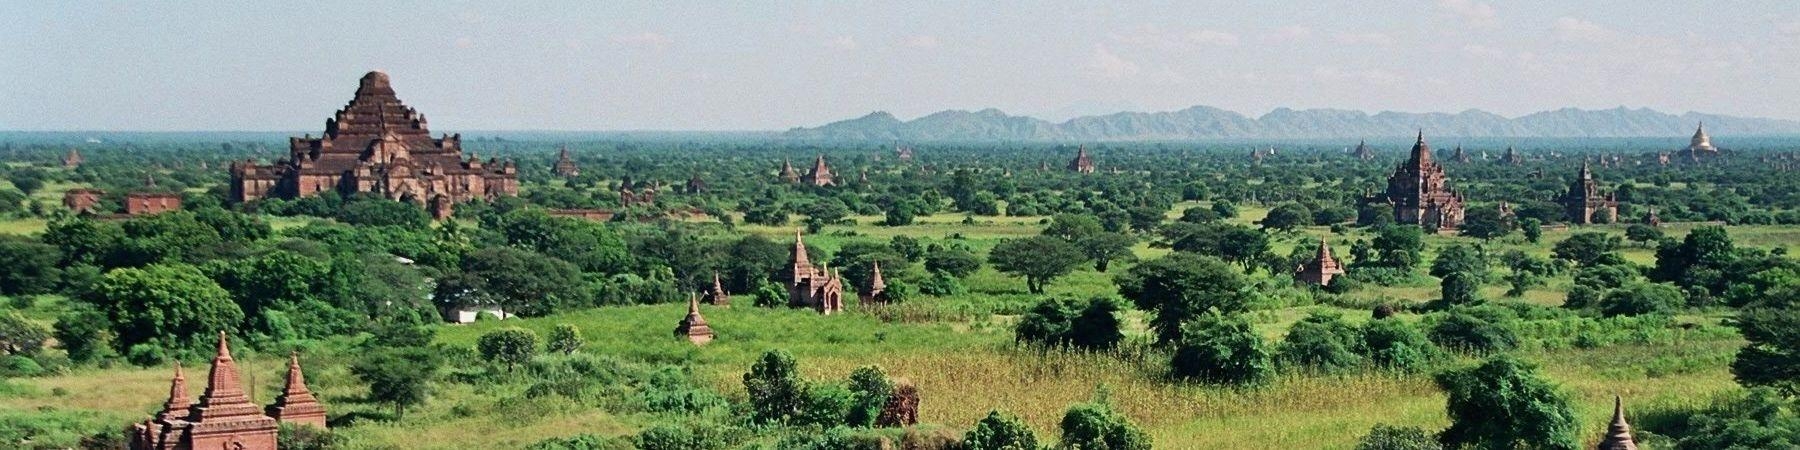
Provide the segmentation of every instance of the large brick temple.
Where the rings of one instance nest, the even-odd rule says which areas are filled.
[[[1373,203],[1384,203],[1392,205],[1395,223],[1419,225],[1429,232],[1454,230],[1463,222],[1464,208],[1462,195],[1449,187],[1448,179],[1442,166],[1433,160],[1432,151],[1426,142],[1421,131],[1407,161],[1397,166],[1389,178],[1387,190],[1364,200]]]
[[[386,73],[375,71],[363,76],[352,100],[325,123],[323,135],[290,138],[289,155],[267,166],[250,161],[235,162],[231,167],[231,199],[241,203],[267,197],[292,199],[331,192],[346,196],[363,193],[430,206],[435,216],[445,217],[454,203],[518,195],[516,168],[512,162],[463,156],[460,134],[431,137],[425,116],[398,100]]]
[[[132,425],[126,431],[128,450],[196,450],[203,449],[276,450],[278,426],[283,423],[310,426],[321,429],[326,427],[326,412],[306,387],[296,354],[290,357],[285,387],[274,404],[266,408],[257,407],[243,388],[241,378],[224,333],[220,333],[217,353],[208,374],[208,384],[196,403],[189,399],[184,376],[178,362],[171,382],[169,396],[162,409],[147,420]]]

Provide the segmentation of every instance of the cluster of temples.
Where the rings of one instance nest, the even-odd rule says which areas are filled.
[[[161,411],[145,421],[133,425],[125,432],[130,450],[253,449],[276,449],[278,424],[288,423],[326,429],[326,412],[305,385],[297,355],[290,356],[285,387],[272,405],[262,408],[253,403],[243,389],[239,373],[230,352],[225,334],[221,331],[217,351],[208,376],[208,385],[196,403],[190,403],[181,367],[177,364],[171,381],[169,397]]]
[[[1393,208],[1393,216],[1396,223],[1419,225],[1427,230],[1443,231],[1456,229],[1462,222],[1464,215],[1463,197],[1457,192],[1449,188],[1447,176],[1442,166],[1433,160],[1432,153],[1421,132],[1411,150],[1408,160],[1396,167],[1388,181],[1386,192],[1365,199],[1366,202],[1390,204]]]
[[[512,162],[463,156],[460,135],[431,136],[425,116],[400,102],[391,86],[388,75],[379,71],[366,74],[349,103],[326,121],[323,135],[290,138],[289,156],[267,166],[249,160],[231,164],[231,199],[240,203],[267,197],[292,199],[330,192],[347,196],[366,192],[390,199],[430,205],[435,217],[447,217],[451,204],[518,195],[516,168]]]

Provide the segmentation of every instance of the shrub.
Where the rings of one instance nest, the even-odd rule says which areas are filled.
[[[792,423],[798,425],[816,425],[824,428],[828,428],[844,424],[848,419],[856,400],[855,395],[845,387],[834,384],[814,385],[807,394],[798,416]]]
[[[526,329],[514,327],[510,327],[485,333],[477,340],[477,348],[482,357],[491,363],[505,364],[510,372],[518,364],[526,362],[536,355],[538,346],[538,339],[535,333]]]
[[[1363,343],[1358,349],[1361,354],[1379,367],[1406,372],[1415,372],[1427,367],[1437,351],[1425,335],[1415,327],[1402,321],[1390,320],[1373,320],[1365,324],[1362,329]]]
[[[1112,299],[1103,297],[1090,298],[1086,303],[1073,299],[1045,299],[1026,312],[1015,329],[1016,341],[1053,346],[1069,346],[1090,350],[1103,350],[1115,348],[1123,339],[1122,324],[1116,313],[1121,309]]]
[[[1608,292],[1600,302],[1601,313],[1607,317],[1657,314],[1672,314],[1686,304],[1682,291],[1671,284],[1639,282]]]
[[[1434,438],[1422,429],[1417,427],[1402,427],[1377,424],[1357,442],[1356,450],[1442,450],[1443,446]]]
[[[1103,398],[1094,402],[1073,405],[1066,412],[1060,423],[1062,448],[1081,450],[1151,450],[1151,439],[1145,432],[1130,422],[1129,418],[1111,409]]]
[[[27,319],[17,312],[5,312],[0,314],[0,353],[11,355],[29,356],[37,353],[41,350],[51,334],[50,330],[45,327]]]
[[[1172,374],[1178,378],[1228,384],[1254,384],[1265,380],[1273,375],[1272,360],[1260,335],[1242,317],[1226,317],[1215,314],[1209,314],[1183,326],[1183,337],[1171,360]]]
[[[564,438],[549,438],[541,440],[526,447],[526,450],[632,450],[637,449],[630,440],[617,438],[605,438],[590,434],[577,434],[577,435]]]
[[[347,442],[345,438],[334,434],[328,430],[323,430],[307,425],[284,424],[280,425],[277,437],[277,448],[287,450],[330,450],[343,447]]]
[[[1004,414],[996,410],[977,423],[963,438],[963,447],[967,450],[1031,450],[1040,448],[1037,440],[1031,429],[1018,418],[1009,414]]]
[[[958,278],[945,272],[935,272],[918,285],[919,292],[926,295],[945,297],[967,294],[967,289]],[[888,290],[892,290],[892,284]]]
[[[1439,435],[1445,447],[1490,449],[1530,448],[1568,450],[1577,449],[1579,440],[1575,436],[1579,424],[1567,397],[1538,375],[1536,367],[1501,354],[1473,368],[1447,371],[1434,376],[1437,384],[1448,393],[1446,409],[1452,425]]]
[[[547,342],[547,352],[554,353],[561,353],[565,355],[572,354],[580,348],[583,344],[578,328],[574,325],[570,324],[557,324],[551,333]]]
[[[870,365],[856,368],[848,378],[847,385],[852,397],[850,411],[844,418],[844,424],[855,427],[868,427],[873,425],[895,389],[895,383],[877,366]]]
[[[1345,322],[1338,314],[1316,313],[1294,324],[1279,347],[1278,353],[1283,364],[1288,366],[1306,368],[1326,373],[1336,373],[1353,369],[1361,364],[1363,358],[1352,350],[1364,340],[1359,330]]]
[[[1485,352],[1509,350],[1517,347],[1520,341],[1510,324],[1512,318],[1498,314],[1489,314],[1477,315],[1487,309],[1464,308],[1447,313],[1431,327],[1430,336],[1431,340],[1441,346],[1477,352]]]
[[[773,423],[784,422],[797,417],[812,390],[806,381],[799,376],[796,359],[789,353],[780,349],[767,351],[742,378],[753,410],[752,420],[757,423]]]
[[[732,426],[700,421],[682,423],[660,423],[644,430],[637,435],[635,441],[637,450],[718,450],[728,448],[743,440],[743,431]]]

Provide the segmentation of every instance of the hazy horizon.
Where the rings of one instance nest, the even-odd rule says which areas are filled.
[[[1298,8],[1211,2],[1167,4],[998,3],[798,3],[727,5],[702,3],[469,5],[330,2],[323,4],[0,4],[11,25],[0,30],[0,129],[22,131],[314,131],[352,95],[358,77],[371,69],[389,72],[402,99],[429,117],[434,129],[513,131],[773,131],[816,126],[884,110],[906,120],[948,109],[1000,111],[1058,122],[1080,115],[1178,110],[1202,104],[1256,117],[1276,108],[1455,113],[1474,108],[1510,117],[1561,108],[1606,109],[1619,107],[1800,120],[1800,5],[1776,1],[1737,2],[1726,8],[1677,1],[1523,2],[1436,0],[1395,4],[1330,1]]]

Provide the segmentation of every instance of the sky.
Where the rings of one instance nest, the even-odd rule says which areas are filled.
[[[1698,2],[1681,0],[1517,1],[1472,0],[1255,2],[1235,1],[1103,2],[1026,1],[616,2],[109,2],[0,0],[0,130],[315,130],[351,97],[359,77],[370,69],[387,71],[401,99],[427,116],[435,130],[778,130],[853,118],[881,109],[906,120],[945,109],[993,109],[1054,120],[1123,110],[1166,111],[1207,104],[1257,117],[1277,107],[1442,112],[1480,109],[1512,117],[1557,108],[1646,108],[1800,120],[1800,2],[1777,0]]]

